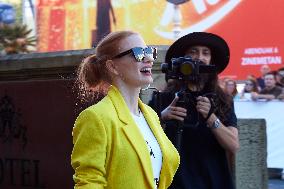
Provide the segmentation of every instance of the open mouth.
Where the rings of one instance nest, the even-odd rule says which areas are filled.
[[[143,68],[139,71],[142,73],[147,74],[151,74],[151,68]]]

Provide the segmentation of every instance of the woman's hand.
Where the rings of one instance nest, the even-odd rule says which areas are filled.
[[[196,108],[199,113],[205,118],[207,117],[211,107],[211,103],[209,99],[207,97],[199,96],[197,98],[197,103]]]
[[[179,107],[176,106],[176,102],[177,102],[179,98],[180,97],[176,96],[169,106],[161,112],[161,119],[165,121],[166,120],[170,120],[172,119],[180,121],[184,121],[184,117],[185,118],[187,114],[186,115],[187,110],[185,108]]]

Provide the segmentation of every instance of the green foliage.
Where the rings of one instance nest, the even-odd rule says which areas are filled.
[[[0,26],[0,49],[5,51],[5,54],[13,54],[24,53],[28,53],[30,52],[29,47],[34,47],[36,44],[36,37],[30,35],[32,31],[31,29],[28,29],[26,25],[4,25]]]

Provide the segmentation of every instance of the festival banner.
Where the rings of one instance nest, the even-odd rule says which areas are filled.
[[[219,35],[227,41],[230,47],[231,53],[230,64],[222,74],[222,77],[230,77],[234,79],[245,79],[249,73],[259,77],[259,70],[261,65],[266,64],[270,65],[271,69],[275,70],[283,66],[283,57],[284,39],[281,34],[284,33],[283,21],[284,15],[284,5],[282,0],[265,1],[249,0],[164,0],[96,0],[92,1],[88,0],[37,0],[37,10],[38,52],[83,49],[93,47],[104,36],[111,31],[115,31],[129,29],[139,32],[144,38],[147,44],[154,45],[170,45],[178,38],[191,32],[200,31],[211,32]]]

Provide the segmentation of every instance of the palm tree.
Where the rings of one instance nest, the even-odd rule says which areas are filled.
[[[29,36],[32,31],[32,30],[27,28],[27,25],[4,25],[0,26],[0,50],[4,51],[5,54],[10,54],[29,53],[31,50],[28,48],[36,46],[36,37],[32,36]]]

